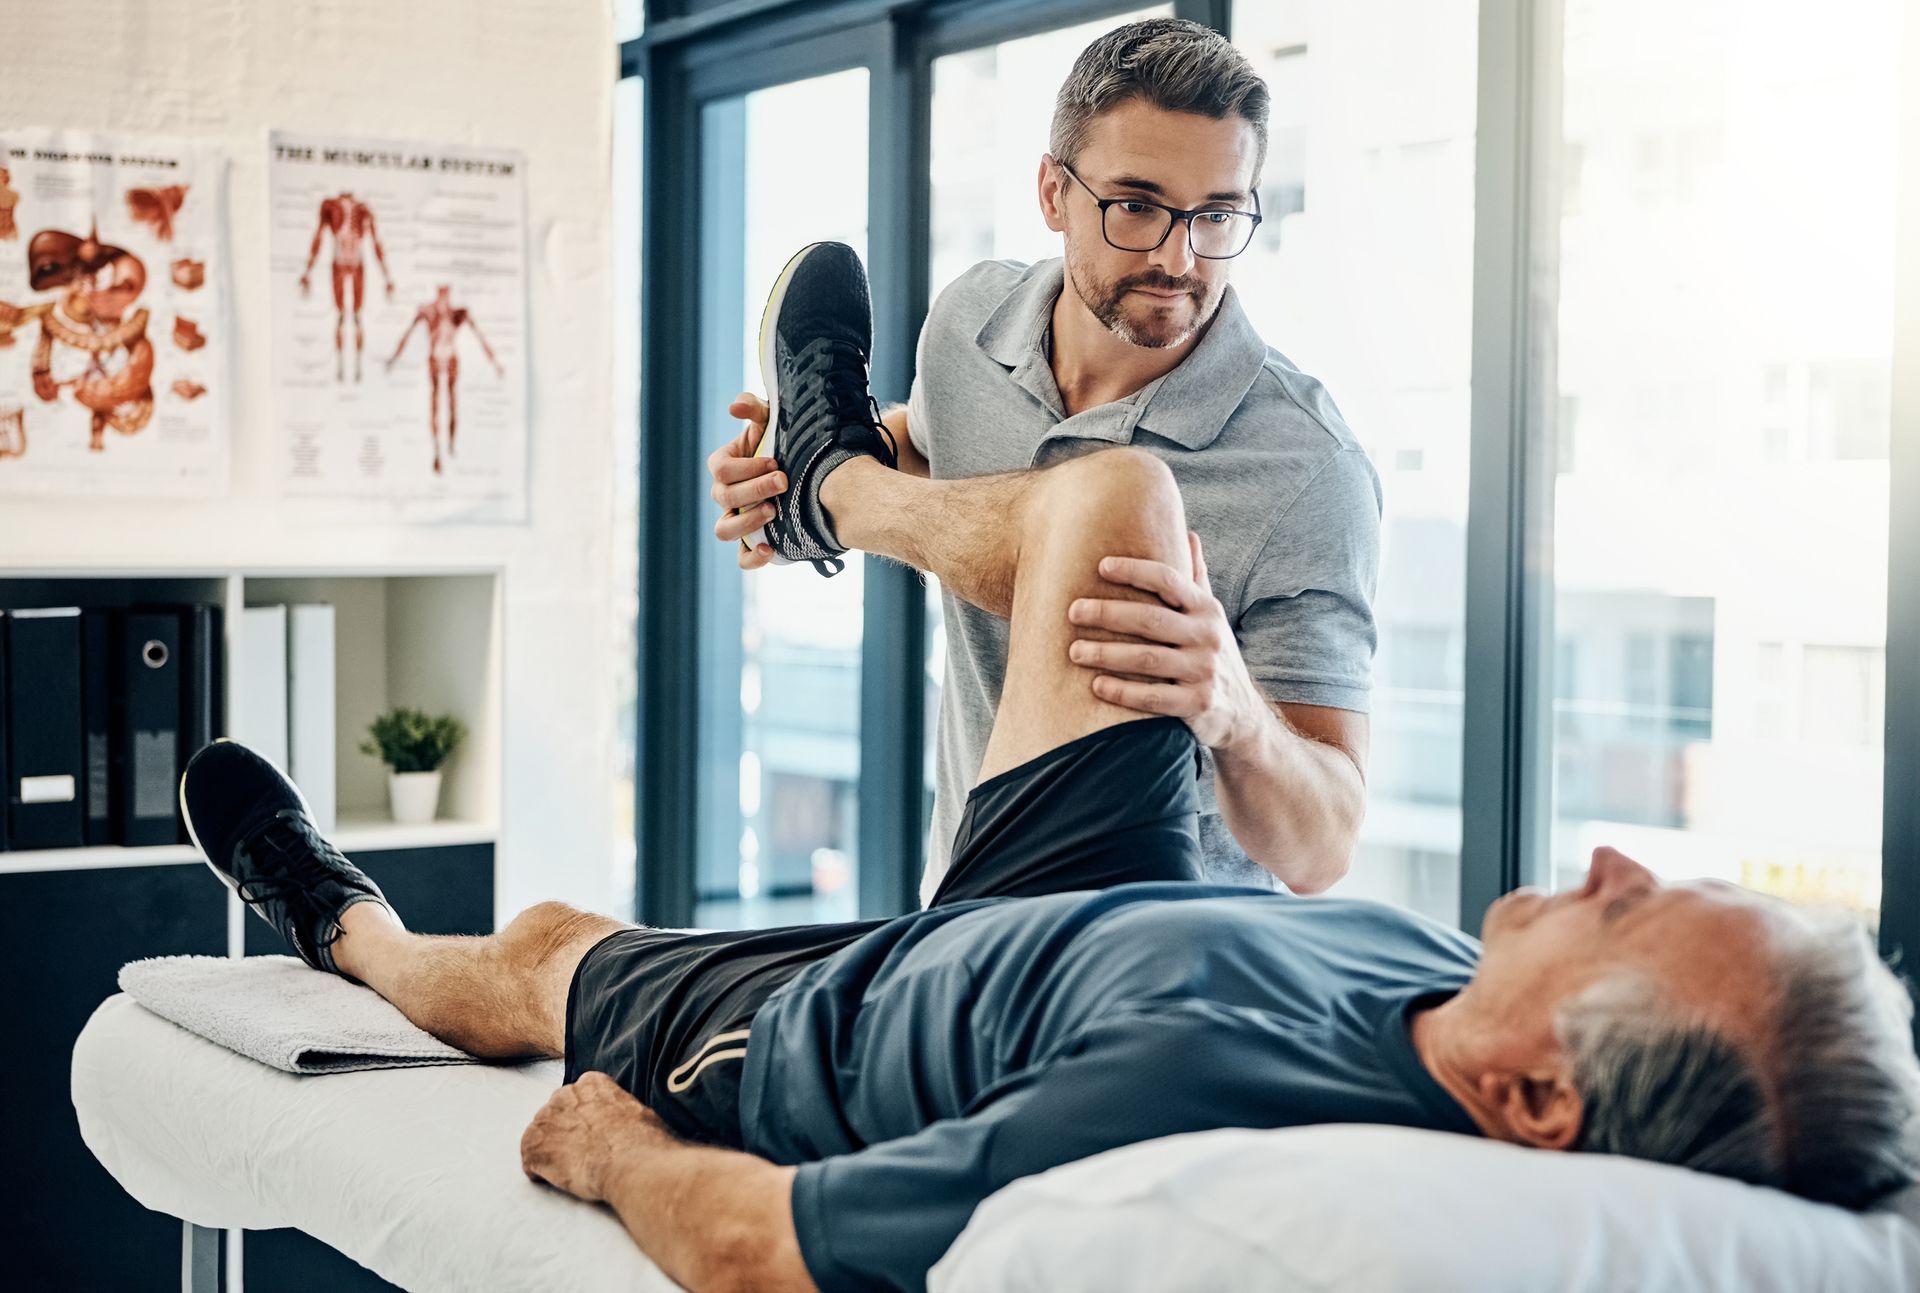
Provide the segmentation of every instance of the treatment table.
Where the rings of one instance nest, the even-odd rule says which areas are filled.
[[[642,1254],[610,1208],[589,1205],[526,1177],[520,1168],[519,1137],[562,1080],[559,1061],[382,1069],[311,1077],[280,1072],[201,1038],[148,1011],[122,992],[103,1001],[78,1038],[73,1053],[72,1096],[83,1138],[96,1157],[141,1205],[183,1219],[183,1290],[201,1293],[217,1289],[217,1230],[296,1227],[408,1290],[572,1290],[581,1293],[665,1293],[678,1288]]]
[[[1218,1293],[1451,1293],[1622,1293],[1886,1293],[1920,1288],[1920,1186],[1874,1212],[1859,1215],[1677,1168],[1602,1155],[1547,1154],[1446,1133],[1386,1127],[1318,1126],[1275,1131],[1213,1131],[1130,1146],[1016,1182],[987,1200],[929,1279],[931,1293]],[[140,1204],[183,1220],[182,1288],[189,1293],[217,1291],[218,1229],[297,1228],[406,1289],[663,1293],[676,1287],[639,1251],[613,1212],[525,1178],[518,1139],[561,1080],[559,1062],[447,1065],[294,1076],[209,1041],[117,994],[100,1005],[74,1044],[71,1094],[85,1144]]]

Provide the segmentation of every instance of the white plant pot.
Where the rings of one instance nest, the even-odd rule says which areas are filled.
[[[389,773],[389,789],[391,810],[394,821],[399,824],[414,825],[429,823],[435,819],[442,778],[441,771],[436,770],[431,772]]]

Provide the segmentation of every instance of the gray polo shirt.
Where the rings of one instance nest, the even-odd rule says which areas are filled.
[[[908,413],[909,435],[938,479],[1032,468],[1121,443],[1147,450],[1169,463],[1206,554],[1213,592],[1226,609],[1252,678],[1272,700],[1366,712],[1376,632],[1370,604],[1376,587],[1381,499],[1377,474],[1322,385],[1260,341],[1229,286],[1207,333],[1180,365],[1127,398],[1068,416],[1041,346],[1064,277],[1060,259],[1028,266],[1006,261],[981,262],[940,292],[921,331]],[[944,874],[967,794],[976,779],[1001,692],[1008,648],[1008,623],[945,593],[947,668],[937,732],[936,799],[923,902]],[[1272,880],[1234,841],[1217,812],[1210,760],[1203,760],[1201,837],[1209,879],[1223,883],[1270,885]]]

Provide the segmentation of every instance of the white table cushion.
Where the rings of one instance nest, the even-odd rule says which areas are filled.
[[[107,1169],[141,1205],[206,1227],[249,1229],[298,1227],[405,1289],[661,1293],[678,1288],[642,1254],[610,1208],[581,1202],[523,1175],[518,1146],[524,1130],[560,1083],[561,1063],[446,1066],[298,1076],[267,1067],[188,1032],[119,993],[99,1006],[75,1043],[71,1092],[84,1141]]]

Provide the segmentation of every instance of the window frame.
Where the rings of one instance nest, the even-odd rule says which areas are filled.
[[[1462,928],[1477,933],[1485,906],[1515,886],[1543,879],[1550,858],[1552,573],[1551,564],[1555,384],[1551,304],[1535,296],[1531,266],[1557,257],[1554,175],[1562,0],[1479,0],[1471,424],[1466,563],[1460,886]],[[737,0],[696,8],[650,0],[643,34],[619,46],[618,76],[644,76],[642,209],[669,209],[699,192],[699,112],[706,101],[860,65],[869,70],[869,252],[876,330],[872,388],[883,404],[905,400],[912,377],[912,344],[929,303],[930,185],[928,175],[932,64],[940,56],[1130,11],[1138,0]],[[696,790],[694,675],[699,666],[697,545],[711,542],[690,481],[704,471],[695,398],[699,260],[675,242],[688,222],[643,221],[640,315],[683,324],[641,329],[639,721],[636,726],[636,908],[640,920],[672,926],[691,920]],[[911,571],[876,561],[867,572],[863,649],[858,881],[862,914],[883,915],[914,908],[922,859],[925,616],[922,587]],[[1920,506],[1890,509],[1881,946],[1889,955],[1920,956],[1920,864],[1920,783]],[[1894,499],[1920,499],[1920,129],[1901,132],[1890,468]],[[1920,24],[1906,23],[1900,113],[1920,122]],[[1175,12],[1230,34],[1231,0],[1175,0]]]

